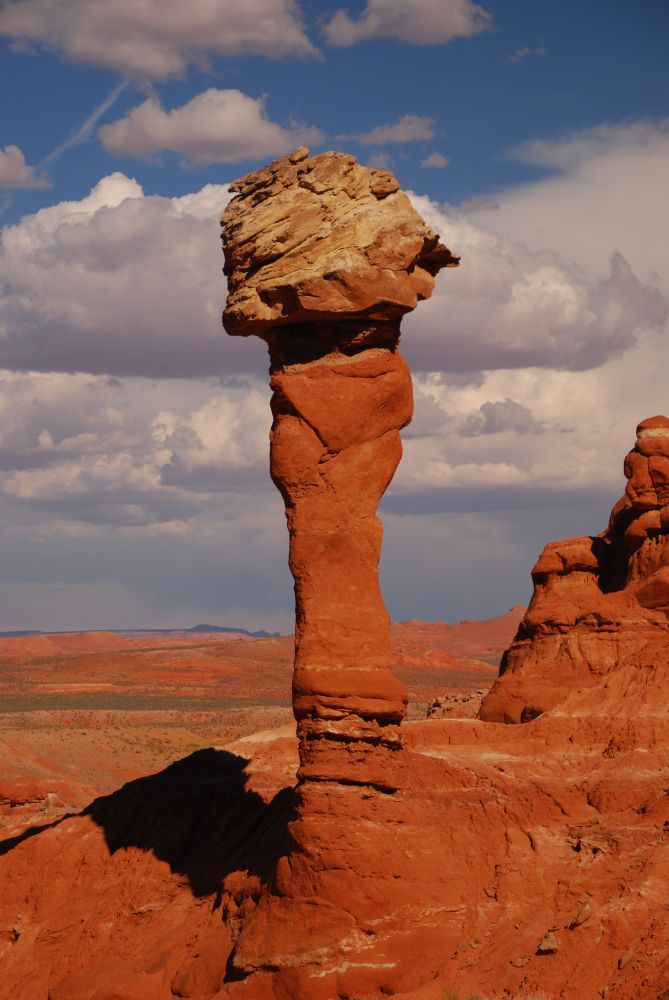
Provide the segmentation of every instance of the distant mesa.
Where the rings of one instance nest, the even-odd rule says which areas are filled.
[[[150,634],[160,635],[200,633],[212,633],[235,634],[256,638],[270,638],[279,636],[280,632],[268,632],[264,630],[251,631],[241,627],[219,626],[207,624],[201,624],[188,628],[149,628],[115,629],[111,628],[102,630],[97,629],[67,630],[28,630],[6,631],[0,632],[0,638],[14,638],[44,635],[73,634],[83,634],[93,631],[104,631],[108,633],[121,635]]]
[[[280,636],[280,632],[269,632],[262,630],[250,631],[246,629],[226,626],[218,626],[207,624],[199,624],[183,631],[190,633],[224,633],[228,634],[233,633],[245,635],[255,638],[267,638]]]
[[[637,427],[635,445],[623,461],[627,483],[624,494],[613,507],[607,528],[597,537],[583,536],[547,544],[533,569],[534,594],[514,640],[502,661],[501,676],[482,704],[480,718],[488,721],[525,722],[558,705],[572,690],[592,686],[651,641],[669,641],[669,418],[659,415],[642,420]]]

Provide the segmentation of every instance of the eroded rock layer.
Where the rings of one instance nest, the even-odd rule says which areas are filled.
[[[501,675],[482,705],[480,717],[486,721],[524,722],[559,704],[572,690],[595,685],[601,677],[622,664],[648,642],[669,642],[669,419],[657,415],[639,423],[635,445],[625,458],[624,471],[627,481],[625,493],[613,507],[607,529],[596,537],[584,536],[547,544],[532,571],[534,594],[514,641],[502,660]]]

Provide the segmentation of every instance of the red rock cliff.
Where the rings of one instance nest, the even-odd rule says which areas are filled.
[[[547,544],[532,571],[534,594],[514,641],[502,660],[501,675],[482,705],[480,717],[486,721],[524,722],[559,704],[572,690],[592,686],[650,640],[669,638],[669,419],[657,415],[639,423],[635,445],[625,458],[624,468],[627,484],[624,494],[613,508],[607,529],[596,537],[585,536]]]

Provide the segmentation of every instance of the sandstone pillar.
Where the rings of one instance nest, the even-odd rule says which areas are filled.
[[[293,703],[300,741],[301,779],[385,786],[392,778],[391,756],[400,745],[398,727],[406,707],[406,691],[390,670],[388,616],[381,597],[378,574],[382,529],[375,511],[401,457],[400,429],[412,419],[411,375],[398,350],[400,317],[430,295],[438,269],[458,262],[416,213],[390,172],[361,167],[352,156],[329,152],[310,158],[305,147],[232,185],[236,194],[223,217],[223,241],[229,290],[223,324],[230,335],[258,335],[269,343],[272,391],[271,474],[284,499],[290,537],[290,565],[296,584],[296,640]]]

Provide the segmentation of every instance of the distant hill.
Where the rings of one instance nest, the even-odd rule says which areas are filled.
[[[280,632],[268,632],[264,630],[251,631],[241,628],[237,628],[226,626],[218,626],[207,624],[200,624],[185,630],[189,633],[239,633],[256,638],[266,638],[279,636]]]
[[[264,630],[251,631],[240,627],[220,626],[205,624],[200,624],[189,628],[148,628],[126,629],[103,629],[108,633],[123,635],[157,635],[218,633],[243,635],[254,638],[271,638],[279,636],[280,632],[268,632]],[[86,629],[82,630],[30,630],[0,631],[0,638],[10,638],[65,634],[82,634],[93,631],[101,631],[98,629]]]

